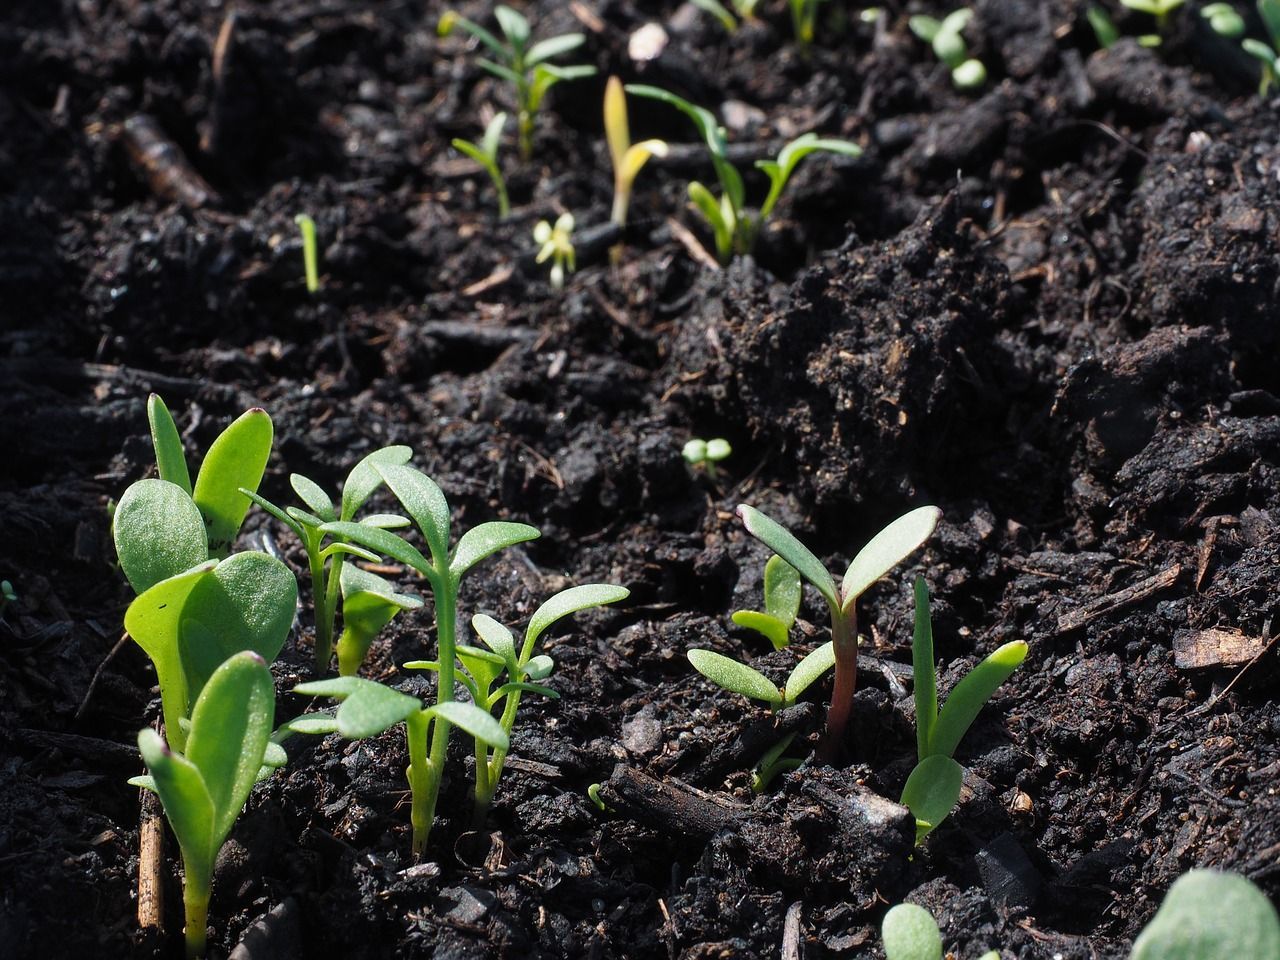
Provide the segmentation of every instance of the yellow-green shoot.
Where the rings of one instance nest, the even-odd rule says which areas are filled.
[[[779,556],[774,555],[766,563],[764,573],[765,611],[740,610],[733,613],[731,619],[736,625],[756,631],[768,639],[776,651],[783,648],[789,644],[789,634],[798,614],[802,596],[802,583],[799,572]]]
[[[611,219],[618,227],[625,227],[634,181],[640,170],[652,156],[665,157],[668,152],[668,144],[655,138],[631,144],[625,95],[621,81],[616,77],[610,77],[606,84],[604,102],[604,124],[607,142],[614,170],[614,194]]]
[[[451,141],[453,147],[480,165],[489,176],[495,188],[497,196],[499,218],[506,218],[510,213],[510,205],[505,180],[498,161],[498,152],[501,140],[501,135],[507,119],[507,113],[499,112],[490,121],[480,142],[476,143],[457,138]]]
[[[912,16],[909,20],[909,27],[920,39],[929,44],[934,53],[950,70],[953,84],[959,90],[974,90],[985,84],[987,75],[985,67],[979,60],[969,57],[967,47],[962,32],[971,20],[973,12],[965,7],[952,12],[941,20],[925,15]]]
[[[1120,0],[1121,4],[1128,9],[1149,15],[1154,18],[1157,34],[1163,34],[1167,31],[1172,13],[1185,4],[1186,0]],[[1160,42],[1157,36],[1153,44],[1148,37],[1146,45],[1155,45]]]
[[[566,274],[574,272],[576,268],[576,254],[572,240],[575,221],[571,213],[566,212],[559,215],[554,224],[544,220],[537,222],[533,232],[533,237],[539,248],[535,261],[540,264],[551,259],[550,282],[553,289],[558,290],[563,288]]]
[[[300,214],[295,217],[295,222],[299,228],[302,240],[306,290],[313,295],[317,293],[319,289],[318,256],[316,226],[313,218],[305,214]]]

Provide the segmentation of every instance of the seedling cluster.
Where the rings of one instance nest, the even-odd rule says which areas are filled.
[[[912,16],[909,21],[909,27],[916,36],[930,45],[933,52],[950,71],[953,85],[960,90],[973,90],[985,85],[987,75],[985,66],[978,60],[969,56],[967,46],[962,32],[972,19],[974,13],[965,7],[952,12],[941,20],[925,15]]]

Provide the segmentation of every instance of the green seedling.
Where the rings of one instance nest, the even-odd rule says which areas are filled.
[[[820,5],[825,0],[788,0],[795,40],[803,48],[807,48],[812,45],[816,32],[817,17]]]
[[[541,684],[554,670],[554,660],[545,654],[535,654],[538,640],[547,629],[559,620],[576,612],[620,601],[630,594],[625,588],[606,584],[588,584],[567,589],[550,598],[539,607],[529,622],[521,647],[517,650],[512,632],[493,618],[483,615],[472,617],[472,628],[487,649],[459,644],[456,651],[461,665],[458,678],[468,690],[474,704],[491,715],[500,708],[500,727],[508,738],[513,730],[522,695],[530,692],[557,699],[559,694]],[[474,744],[476,765],[474,819],[477,828],[483,824],[504,769],[508,747],[477,737]],[[439,670],[439,662],[413,661],[404,665],[409,669]]]
[[[859,596],[922,545],[934,531],[941,514],[939,509],[931,506],[918,508],[895,520],[878,533],[855,557],[847,569],[839,588],[821,561],[790,532],[758,510],[745,504],[738,507],[738,514],[749,533],[761,541],[795,569],[801,577],[817,589],[830,608],[835,668],[835,682],[827,721],[826,752],[835,754],[844,738],[857,681],[857,630],[856,603]]]
[[[344,601],[344,629],[348,590],[343,578],[347,555],[375,563],[380,559],[377,554],[323,529],[327,523],[356,521],[356,515],[383,482],[376,465],[403,465],[412,457],[412,450],[406,446],[389,446],[374,451],[362,459],[349,473],[344,484],[339,505],[315,482],[300,474],[290,474],[290,484],[307,509],[292,507],[283,509],[254,492],[243,489],[245,495],[292,531],[300,540],[307,554],[313,590],[315,618],[315,662],[318,673],[327,672],[332,658],[334,627],[340,590]],[[346,676],[357,671],[373,638],[369,633],[368,604],[364,598],[353,601],[351,613],[359,622],[339,654],[341,672]],[[395,515],[376,514],[360,518],[359,524],[378,529],[394,529],[409,525],[408,519]],[[393,598],[399,597],[388,587],[381,592],[387,602],[398,609],[412,608]],[[363,594],[363,583],[353,581],[349,583],[353,592]],[[393,608],[378,630],[396,613]]]
[[[1258,0],[1257,8],[1270,37],[1270,45],[1252,38],[1247,38],[1241,42],[1243,50],[1261,63],[1261,77],[1259,87],[1259,96],[1265,96],[1280,76],[1280,0]]]
[[[669,104],[684,113],[696,126],[710,155],[721,189],[721,196],[717,199],[706,186],[696,181],[689,183],[688,193],[692,205],[703,217],[711,228],[720,262],[725,264],[736,254],[748,254],[753,247],[760,228],[770,215],[800,161],[809,154],[820,151],[851,157],[861,156],[861,148],[847,141],[820,137],[813,133],[807,133],[787,144],[774,160],[756,161],[756,167],[765,173],[770,183],[769,193],[755,216],[745,207],[745,192],[742,174],[727,160],[727,142],[724,130],[709,111],[661,88],[632,84],[625,87],[628,93]]]
[[[986,702],[1026,658],[1028,647],[1024,641],[1014,641],[1003,645],[983,660],[955,686],[940,712],[938,706],[929,592],[923,578],[917,578],[914,585],[915,618],[912,650],[917,732],[917,765],[909,776],[902,795],[902,803],[911,810],[917,821],[917,844],[940,824],[958,802],[963,779],[963,769],[953,758],[956,748]]]
[[[1280,957],[1280,919],[1274,906],[1260,889],[1241,875],[1197,868],[1180,877],[1172,886],[1154,917],[1135,940],[1130,960],[1258,960]]]
[[[344,564],[340,576],[343,605],[342,619],[343,631],[337,643],[340,676],[353,676],[357,673],[378,633],[400,612],[419,609],[424,602],[416,596],[397,593],[392,584],[381,577],[351,564]]]
[[[1228,39],[1237,39],[1243,36],[1246,29],[1245,21],[1230,3],[1217,2],[1208,4],[1199,11],[1201,16],[1209,25],[1211,30],[1218,35]]]
[[[734,33],[739,25],[739,17],[743,20],[754,20],[756,9],[759,5],[760,0],[731,0],[728,6],[717,0],[692,0],[693,5],[714,17],[728,33]]]
[[[902,903],[891,908],[886,914],[882,922],[882,936],[887,960],[941,960],[943,952],[941,933],[936,922],[928,910],[916,904]],[[977,960],[1000,960],[999,950],[990,950]]]
[[[313,295],[317,293],[319,289],[318,258],[316,231],[316,226],[313,218],[305,214],[300,214],[295,217],[295,222],[299,228],[302,238],[306,289],[308,293]]]
[[[1156,33],[1138,36],[1138,43],[1146,47],[1155,47],[1161,44],[1163,35],[1167,33],[1171,16],[1174,11],[1183,6],[1186,0],[1120,0],[1121,4],[1129,9],[1152,16],[1155,22]]]
[[[1108,11],[1103,7],[1097,4],[1091,4],[1086,11],[1086,17],[1100,47],[1109,50],[1117,43],[1120,37],[1119,31]]]
[[[953,84],[958,90],[974,90],[985,84],[987,76],[985,66],[978,60],[969,56],[963,33],[964,29],[972,19],[973,12],[965,7],[952,12],[941,20],[925,15],[912,16],[909,20],[909,27],[916,36],[930,45],[934,53],[950,70]]]
[[[798,614],[801,601],[802,583],[799,572],[779,556],[773,555],[766,564],[764,572],[764,589],[765,611],[744,610],[736,611],[731,618],[736,625],[756,631],[766,637],[777,651],[789,644],[789,634]]]
[[[776,776],[786,771],[797,769],[804,761],[798,758],[784,756],[797,735],[793,731],[772,747],[760,758],[752,772],[751,788],[756,794],[763,793]]]
[[[0,618],[2,618],[9,603],[17,602],[17,595],[10,580],[4,580],[0,582]]]
[[[625,95],[621,81],[611,76],[606,85],[604,101],[604,122],[606,137],[614,172],[614,195],[611,216],[611,221],[621,228],[625,226],[634,181],[640,170],[651,157],[666,157],[669,147],[663,140],[653,139],[631,144]]]
[[[507,119],[506,112],[498,112],[489,123],[480,142],[476,143],[457,138],[451,141],[453,147],[480,165],[489,176],[495,188],[497,196],[499,217],[504,219],[510,215],[510,205],[505,180],[498,162],[498,150],[500,146],[501,135]]]
[[[205,956],[207,918],[213,868],[218,854],[241,811],[251,789],[264,770],[283,763],[283,750],[269,743],[274,715],[274,691],[270,672],[263,659],[250,651],[232,655],[214,671],[194,704],[185,750],[172,750],[156,732],[148,728],[138,734],[138,745],[150,775],[129,781],[157,793],[178,842],[183,856],[186,954],[190,959]]]
[[[549,63],[550,59],[566,54],[582,46],[586,39],[582,33],[570,33],[531,43],[531,31],[527,18],[510,7],[501,4],[494,12],[503,38],[449,9],[439,19],[438,32],[441,37],[449,36],[456,28],[461,28],[490,51],[494,59],[478,59],[479,65],[489,73],[511,84],[517,106],[519,156],[526,162],[531,158],[535,120],[546,94],[556,83],[592,76],[596,71],[595,67],[587,65],[562,66]]]
[[[586,790],[588,797],[600,812],[607,812],[609,808],[600,794],[601,784],[597,782],[589,785]]]
[[[704,470],[708,478],[714,481],[716,477],[716,464],[732,455],[732,449],[727,440],[720,438],[705,440],[696,438],[688,441],[682,449],[682,458],[695,470],[700,469]]]
[[[534,241],[541,246],[535,260],[540,264],[551,259],[550,281],[552,288],[558,290],[563,288],[566,273],[572,273],[576,268],[576,256],[572,240],[572,235],[575,224],[572,214],[565,212],[558,217],[554,225],[545,220],[537,222],[533,232]]]

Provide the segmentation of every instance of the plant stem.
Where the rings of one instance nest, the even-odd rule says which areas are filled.
[[[447,754],[447,746],[451,725],[442,718],[435,716],[431,730],[430,757],[420,791],[415,784],[413,802],[415,816],[413,822],[413,854],[418,858],[424,852],[433,820]],[[437,651],[439,668],[436,704],[452,701],[455,678],[456,616],[457,582],[448,571],[446,566],[435,594],[435,615],[437,630]]]
[[[478,828],[484,822],[503,771],[508,750],[494,749],[491,759],[488,756],[488,748],[478,743],[477,750],[477,771],[473,820]],[[522,691],[514,690],[507,697],[500,723],[503,729],[509,736],[514,726]],[[482,782],[480,758],[482,749],[486,758]],[[528,656],[525,652],[521,658],[521,664],[527,662]]]
[[[533,132],[534,120],[532,112],[522,108],[518,114],[518,143],[519,153],[522,161],[527,162],[531,159],[533,146]]]
[[[323,608],[317,610],[317,644],[316,649],[318,670],[323,673],[328,671],[332,654],[333,631],[340,586],[341,573],[344,560],[342,554],[338,553],[331,558],[325,587]],[[323,617],[323,650],[321,644],[321,636],[320,621]]]
[[[313,605],[315,610],[314,643],[315,663],[317,674],[327,673],[332,647],[332,617],[326,609],[325,599],[327,594],[327,586],[324,574],[324,563],[319,550],[319,537],[313,542],[309,540],[306,544],[313,592]]]
[[[411,820],[413,840],[413,852],[416,857],[420,856],[425,847],[433,816],[435,792],[432,788],[432,765],[427,755],[427,735],[429,724],[425,712],[415,712],[406,719],[406,737],[410,763],[407,774],[411,790]],[[439,778],[435,779],[437,787]]]
[[[851,608],[847,614],[832,606],[832,632],[835,654],[835,681],[828,715],[827,730],[819,752],[823,760],[831,763],[839,756],[850,714],[857,681],[857,649],[856,610]]]
[[[184,854],[184,898],[186,954],[189,960],[196,960],[205,956],[207,943],[207,930],[208,908],[210,897],[210,872],[207,868],[195,869],[190,858]]]

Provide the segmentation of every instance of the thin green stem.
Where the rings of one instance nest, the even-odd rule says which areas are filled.
[[[456,614],[457,582],[447,570],[447,558],[443,558],[444,569],[435,592],[435,617],[437,629],[437,655],[439,670],[436,704],[454,700],[456,648]],[[429,763],[422,790],[414,790],[415,809],[421,801],[421,824],[415,819],[413,837],[413,854],[420,857],[425,849],[433,820],[447,754],[447,746],[451,726],[445,719],[436,716],[432,724]]]
[[[440,777],[432,777],[433,766],[427,755],[427,736],[430,723],[425,712],[418,711],[410,715],[406,722],[406,734],[410,765],[407,774],[411,790],[411,822],[413,834],[413,850],[415,857],[421,855],[425,847],[434,814],[434,805]]]
[[[207,944],[207,931],[208,909],[211,892],[210,872],[207,867],[195,868],[190,859],[184,855],[184,889],[183,893],[185,917],[185,932],[186,954],[188,960],[196,960],[205,956]]]
[[[324,620],[324,646],[322,651],[319,642],[320,634],[317,630],[317,663],[322,673],[328,671],[332,652],[332,644],[334,624],[340,590],[341,574],[345,556],[341,553],[335,553],[329,563],[329,569],[325,586],[323,610],[318,611],[318,617],[322,615]],[[323,654],[323,660],[319,659]]]
[[[308,535],[305,544],[307,550],[313,593],[313,605],[315,617],[314,633],[315,637],[314,649],[316,670],[319,675],[327,672],[332,649],[332,615],[327,611],[325,601],[327,593],[327,585],[325,580],[324,561],[320,554],[320,538]]]
[[[496,781],[491,781],[490,773],[489,748],[482,740],[474,739],[475,757],[475,804],[473,814],[473,827],[478,830],[483,826],[494,792]]]
[[[478,749],[477,756],[477,773],[474,812],[473,818],[477,825],[482,824],[487,814],[503,771],[508,751],[496,747],[489,757],[487,746],[484,750],[487,757],[482,787],[479,760],[480,754]],[[509,736],[513,729],[517,714],[522,690],[513,690],[508,694],[500,722],[503,729]],[[527,657],[522,657],[521,663],[527,662]]]

